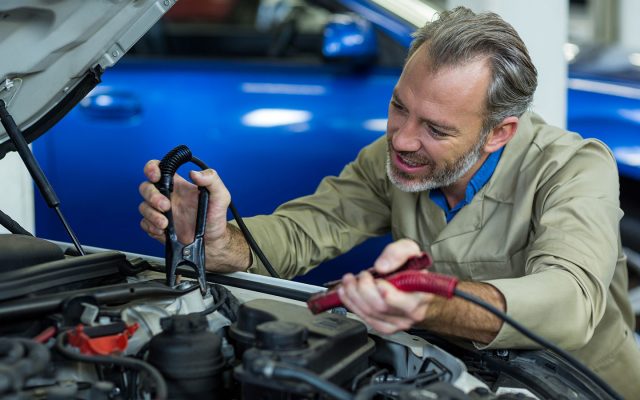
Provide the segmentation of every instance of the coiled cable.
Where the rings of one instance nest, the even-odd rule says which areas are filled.
[[[158,186],[163,194],[168,197],[167,188],[170,193],[173,189],[173,177],[179,167],[185,163],[190,161],[203,170],[210,169],[203,161],[192,155],[190,149],[184,145],[179,145],[170,151],[160,162],[161,177]],[[250,247],[263,264],[271,276],[277,278],[281,278],[275,270],[253,237],[231,200],[229,208],[245,239]]]

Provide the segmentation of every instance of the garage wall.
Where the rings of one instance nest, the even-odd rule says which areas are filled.
[[[538,70],[539,85],[534,100],[534,110],[541,115],[548,122],[559,127],[566,127],[566,105],[567,67],[563,51],[565,43],[568,37],[568,0],[447,0],[446,8],[452,8],[456,6],[465,6],[477,12],[490,11],[498,13],[517,30],[524,41]]]
[[[621,0],[618,10],[619,14],[619,35],[621,44],[636,49],[640,46],[640,25],[638,22],[638,18],[640,15],[640,1],[636,0]]]
[[[18,154],[13,151],[0,161],[0,188],[2,188],[0,195],[0,210],[7,214],[27,230],[33,233],[35,225],[34,212],[34,197],[32,181]],[[0,233],[5,233],[8,231],[0,226]]]

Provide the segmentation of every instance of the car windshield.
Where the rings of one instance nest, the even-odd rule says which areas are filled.
[[[436,6],[427,1],[421,0],[372,0],[372,2],[376,4],[410,23],[416,28],[424,25],[425,19],[430,21],[439,10]]]

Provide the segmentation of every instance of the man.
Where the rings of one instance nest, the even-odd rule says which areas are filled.
[[[355,161],[346,166],[339,177],[326,177],[313,195],[283,204],[273,215],[255,217],[245,221],[265,253],[283,276],[291,277],[327,259],[343,253],[366,238],[391,231],[397,241],[388,246],[374,263],[379,272],[390,272],[424,249],[433,255],[435,271],[460,277],[460,288],[491,303],[542,336],[569,350],[629,399],[640,392],[640,353],[633,338],[633,317],[627,297],[627,269],[619,238],[619,188],[615,160],[604,144],[546,125],[540,117],[528,111],[538,81],[526,48],[514,29],[495,14],[476,14],[458,7],[417,31],[400,79],[390,100],[387,135],[363,149]],[[535,348],[534,344],[490,314],[460,299],[445,300],[429,294],[400,292],[385,281],[376,281],[366,271],[356,277],[347,273],[338,292],[344,304],[380,332],[389,333],[415,326],[473,341],[480,348]],[[235,226],[225,221],[230,195],[215,171],[191,172],[192,182],[208,188],[211,193],[207,229],[207,266],[210,270],[266,272]],[[197,193],[194,185],[177,176],[171,205],[148,181],[141,185],[143,229],[160,241],[167,222],[161,212],[171,208],[181,237],[188,243]],[[156,182],[160,176],[156,161],[150,161],[144,169],[149,181]]]

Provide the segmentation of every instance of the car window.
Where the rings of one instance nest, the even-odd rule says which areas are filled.
[[[331,11],[302,0],[180,0],[131,51],[132,56],[196,57],[237,58],[306,58],[313,59],[321,56],[321,51],[323,28],[331,16]]]
[[[322,64],[327,63],[322,54],[323,29],[335,13],[350,12],[336,0],[180,0],[130,51],[126,57],[199,58],[215,58],[253,60],[291,61]],[[400,67],[407,49],[376,29],[379,49],[378,65]]]

